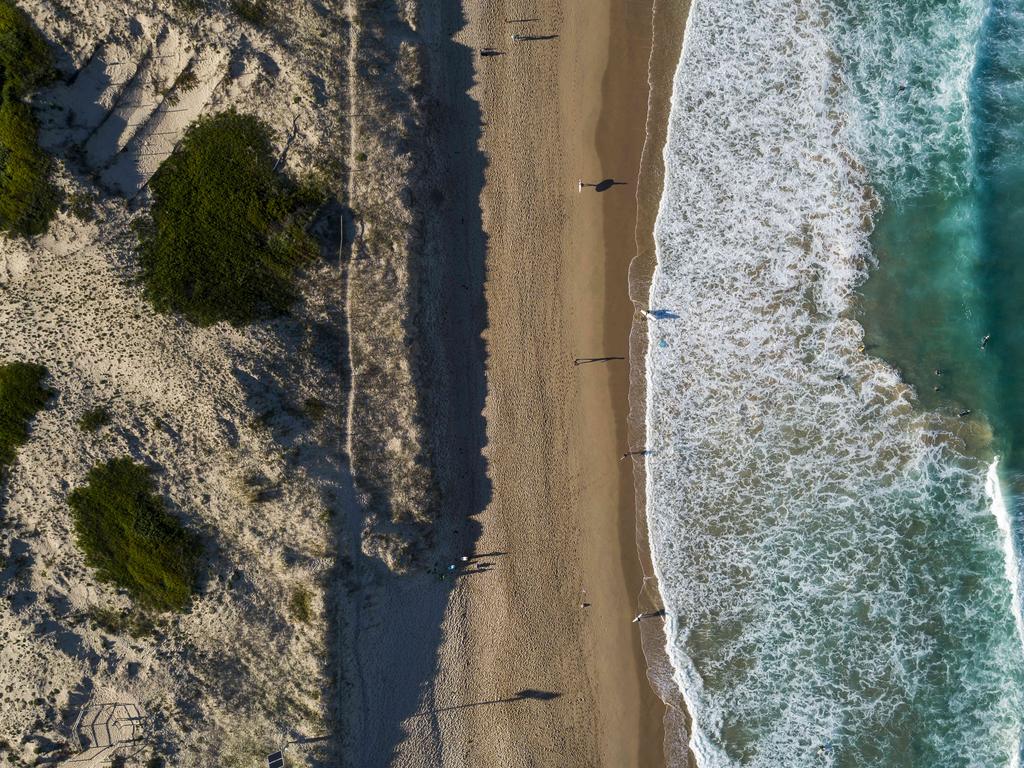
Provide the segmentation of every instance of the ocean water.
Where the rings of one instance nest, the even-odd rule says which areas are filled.
[[[1024,636],[1020,608],[1021,501],[1024,496],[1024,102],[1024,3],[1001,0],[694,0],[674,86],[663,195],[656,230],[658,264],[651,287],[647,361],[647,515],[654,561],[668,615],[665,630],[676,679],[694,719],[688,738],[701,766],[1018,766],[1024,737]]]

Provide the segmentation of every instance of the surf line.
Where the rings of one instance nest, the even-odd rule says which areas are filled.
[[[1004,571],[1007,579],[1010,583],[1012,596],[1012,607],[1019,639],[1024,651],[1024,614],[1022,614],[1021,585],[1021,572],[1014,542],[1010,518],[1003,494],[998,471],[1000,456],[996,456],[988,469],[985,490],[990,502],[990,508],[995,518],[1001,534],[1004,553]]]

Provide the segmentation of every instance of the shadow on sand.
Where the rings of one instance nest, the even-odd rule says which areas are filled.
[[[442,501],[432,554],[438,568],[397,577],[361,553],[359,539],[363,523],[349,476],[347,498],[339,499],[335,530],[340,548],[327,642],[330,654],[327,676],[332,682],[335,711],[331,712],[330,765],[375,768],[391,765],[402,742],[409,738],[408,721],[422,711],[437,672],[443,620],[456,579],[440,577],[441,569],[472,550],[481,530],[474,517],[488,505],[491,492],[483,450],[487,439],[483,411],[486,393],[484,332],[487,316],[484,294],[486,240],[479,206],[486,161],[477,147],[482,128],[480,107],[470,96],[477,52],[450,39],[454,31],[466,25],[459,0],[436,0],[422,4],[416,32],[403,21],[394,1],[375,4],[368,22],[387,34],[373,34],[371,57],[377,61],[397,61],[402,40],[420,41],[428,60],[426,136],[412,154],[431,174],[412,188],[423,216],[423,253],[415,254],[420,311],[417,318],[426,427]],[[347,216],[342,252],[343,264],[362,257],[358,209]],[[441,741],[436,722],[422,719],[414,741],[427,750]],[[559,696],[545,692],[522,691],[510,701]],[[396,77],[393,67],[381,67],[379,78]],[[345,383],[351,383],[348,361],[341,366]]]
[[[532,700],[546,702],[560,698],[562,694],[558,692],[547,691],[532,689],[523,689],[513,696],[506,698],[488,700],[434,708],[416,713],[414,716],[433,715],[439,713],[496,704],[509,703]]]

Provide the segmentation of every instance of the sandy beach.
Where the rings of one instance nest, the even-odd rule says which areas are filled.
[[[455,41],[476,50],[491,48],[504,54],[478,58],[473,96],[481,106],[483,124],[480,146],[487,163],[481,203],[486,249],[487,356],[486,447],[489,502],[475,520],[480,532],[474,551],[490,569],[461,576],[450,595],[441,625],[437,670],[424,684],[418,708],[401,724],[402,739],[394,747],[393,765],[580,766],[651,766],[663,764],[661,721],[664,709],[648,682],[634,613],[644,577],[636,547],[632,466],[619,460],[627,442],[627,359],[574,366],[574,358],[628,356],[633,307],[627,291],[627,270],[636,250],[637,182],[644,142],[652,24],[650,3],[588,2],[585,8],[551,0],[535,4],[526,15],[514,3],[468,4]],[[379,688],[409,677],[377,663]],[[576,188],[579,177],[594,184],[612,178],[618,183],[603,191]],[[646,192],[645,226],[650,229],[658,195]],[[661,143],[646,156],[656,185]],[[674,68],[682,26],[677,24],[676,47],[660,65]],[[414,600],[393,595],[389,610]],[[546,39],[511,41],[512,32]],[[667,89],[653,105],[667,110]],[[538,20],[515,25],[506,21],[524,16]],[[417,601],[420,616],[431,611]]]

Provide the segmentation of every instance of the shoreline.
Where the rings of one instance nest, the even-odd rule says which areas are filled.
[[[663,190],[663,152],[667,136],[673,80],[679,59],[690,0],[651,0],[645,14],[627,13],[625,6],[611,5],[611,28],[631,41],[618,51],[632,56],[627,66],[609,66],[606,71],[596,141],[602,167],[622,167],[622,147],[629,147],[628,166],[635,169],[634,205],[626,207],[612,197],[604,197],[603,212],[607,282],[610,288],[605,298],[605,342],[610,348],[628,338],[628,368],[616,369],[611,379],[617,435],[624,451],[636,449],[645,442],[646,325],[634,308],[647,306],[646,289],[656,264],[654,229]],[[641,742],[664,745],[657,764],[672,766],[689,764],[687,738],[689,719],[680,693],[675,686],[661,622],[641,624],[633,645],[637,666],[645,680],[641,688]],[[656,611],[663,607],[648,543],[644,492],[646,476],[644,462],[621,463],[619,515],[624,576],[638,611]],[[645,115],[643,120],[621,120],[619,115]],[[640,763],[647,765],[651,755],[641,752]],[[634,289],[638,284],[645,287],[640,297]]]

